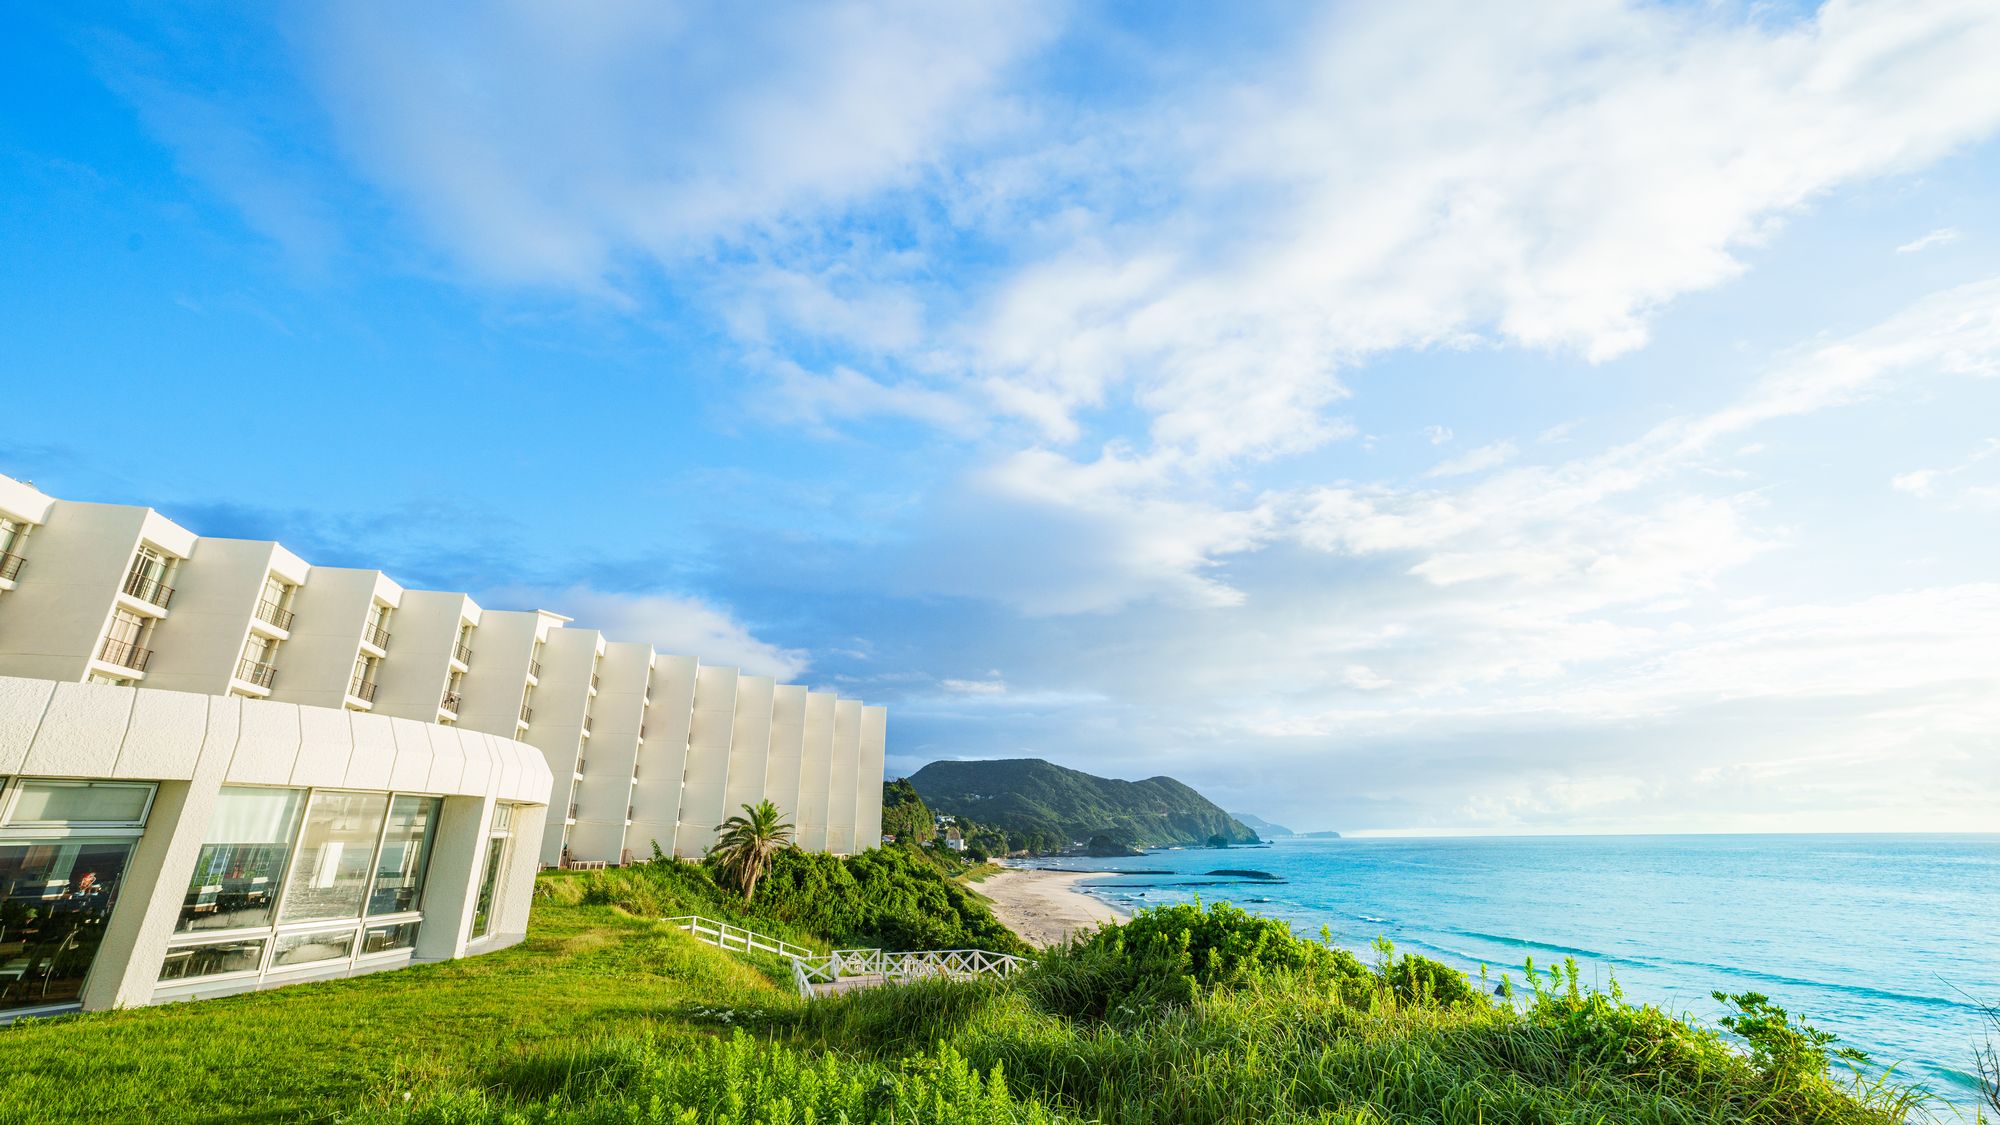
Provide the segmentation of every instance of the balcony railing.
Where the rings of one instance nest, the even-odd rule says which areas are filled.
[[[152,650],[140,647],[135,643],[106,638],[99,657],[108,663],[137,671],[145,671],[152,654]]]
[[[591,689],[595,691],[599,690],[601,685],[600,680],[600,675],[593,672],[590,682]]]
[[[539,680],[542,670],[542,664],[537,660],[531,660],[528,670],[529,677]]]
[[[278,603],[267,600],[261,600],[256,612],[257,618],[283,631],[289,631],[294,619],[294,613],[281,607]]]
[[[375,697],[377,684],[357,676],[351,680],[349,694],[366,702],[372,703]]]
[[[0,579],[11,581],[17,578],[26,560],[20,555],[12,553],[0,554]]]
[[[236,678],[259,687],[268,689],[274,680],[276,668],[272,664],[253,660],[247,657],[240,660]]]
[[[642,724],[638,732],[638,739],[641,743],[646,739],[646,727]]]
[[[134,571],[129,574],[123,588],[124,593],[164,610],[168,608],[174,592],[173,588],[165,585],[159,580],[148,576],[140,572]]]
[[[453,657],[468,668],[472,657],[472,650],[465,643],[457,643],[454,647]]]
[[[578,805],[572,802],[568,807],[567,817],[571,820],[576,819],[578,811]]]
[[[582,734],[587,735],[591,734],[592,723],[591,716],[587,714],[582,718]]]
[[[462,697],[460,692],[447,690],[442,697],[440,704],[441,709],[455,714],[458,712]]]
[[[376,648],[386,652],[391,634],[379,624],[369,624],[364,627],[364,641]]]
[[[530,706],[524,703],[520,710],[520,721],[525,724],[532,721],[533,710]]]

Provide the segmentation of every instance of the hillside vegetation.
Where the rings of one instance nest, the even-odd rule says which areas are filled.
[[[1102,778],[1037,759],[936,762],[926,765],[907,780],[932,811],[962,817],[1004,834],[1009,849],[1048,853],[1100,836],[1127,846],[1202,846],[1218,835],[1231,843],[1253,843],[1259,839],[1254,832],[1184,783],[1162,776],[1135,782]]]

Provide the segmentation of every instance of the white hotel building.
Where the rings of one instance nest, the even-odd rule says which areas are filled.
[[[276,543],[199,537],[148,508],[62,501],[0,475],[0,1017],[207,996],[486,952],[521,938],[537,867],[706,852],[721,822],[745,804],[773,800],[807,849],[849,854],[879,841],[886,709],[605,638],[546,611],[485,610],[465,594],[405,589],[378,571],[314,567]]]

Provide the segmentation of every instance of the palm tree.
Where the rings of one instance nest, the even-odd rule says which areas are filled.
[[[709,855],[716,860],[723,875],[741,889],[746,901],[751,899],[758,881],[771,869],[776,854],[792,847],[793,826],[782,821],[780,812],[772,802],[765,800],[754,806],[743,804],[744,815],[732,816],[716,829],[720,835]]]

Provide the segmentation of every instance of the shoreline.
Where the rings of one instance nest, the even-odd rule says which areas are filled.
[[[1130,915],[1087,893],[1077,885],[1099,873],[1058,871],[1035,868],[1007,867],[973,887],[990,901],[994,916],[1037,950],[1059,944],[1074,935],[1084,934],[1106,924],[1126,921]]]

